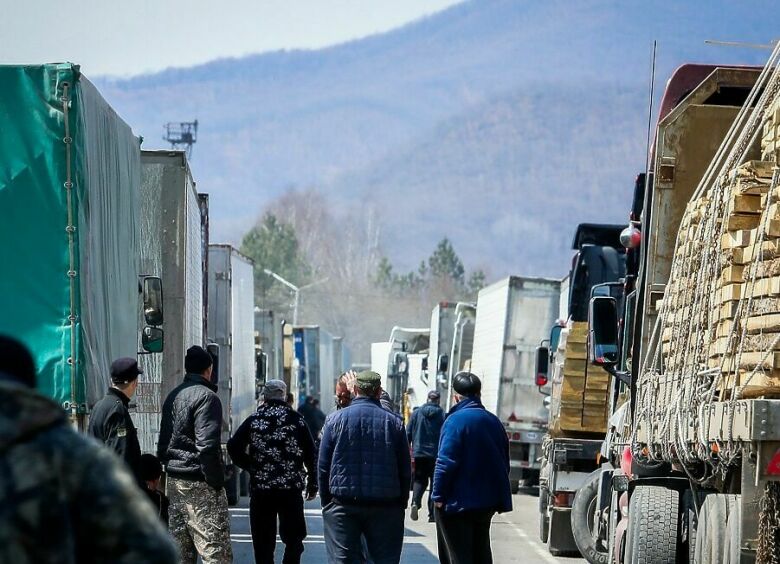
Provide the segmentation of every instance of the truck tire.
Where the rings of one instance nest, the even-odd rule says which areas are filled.
[[[723,564],[729,560],[724,558],[727,552],[727,528],[730,514],[734,509],[738,495],[710,494],[705,499],[700,510],[695,535],[695,550],[693,564]],[[737,522],[737,545],[738,541],[739,527]]]
[[[591,564],[608,564],[609,553],[603,539],[597,537],[599,515],[598,514],[598,491],[600,471],[591,474],[586,483],[577,491],[572,505],[571,524],[574,539],[581,554]]]
[[[629,503],[629,516],[626,560],[628,564],[673,564],[677,562],[679,527],[679,506],[680,496],[679,492],[658,486],[638,486],[634,491]]]

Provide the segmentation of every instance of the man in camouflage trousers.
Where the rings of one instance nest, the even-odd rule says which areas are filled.
[[[60,406],[34,391],[36,375],[33,359],[25,347],[13,339],[0,336],[0,562],[19,564],[71,564],[90,562],[175,564],[178,560],[175,547],[154,511],[123,463],[111,452],[92,440],[77,433],[69,424],[65,413]]]
[[[180,548],[182,564],[195,564],[199,553],[203,564],[223,564],[233,562],[230,535],[230,522],[225,488],[225,476],[221,450],[222,405],[216,393],[218,387],[211,381],[213,361],[209,353],[199,346],[193,346],[187,352],[185,359],[186,375],[183,383],[171,392],[163,405],[160,438],[158,444],[158,458],[167,466],[167,494],[170,500],[169,517],[169,529]]]

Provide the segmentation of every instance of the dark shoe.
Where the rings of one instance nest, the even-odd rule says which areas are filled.
[[[411,518],[413,521],[417,521],[419,516],[418,513],[418,509],[417,505],[413,503],[411,506]]]
[[[435,523],[435,520],[433,516],[429,516],[428,521],[430,523]]]

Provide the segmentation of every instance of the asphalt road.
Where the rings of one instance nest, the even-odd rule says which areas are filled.
[[[491,533],[495,564],[521,563],[526,564],[549,564],[558,562],[572,564],[586,562],[580,558],[553,558],[538,539],[538,497],[520,494],[513,497],[514,511],[494,517]],[[435,525],[427,522],[427,514],[423,508],[418,522],[413,522],[407,514],[403,553],[401,563],[406,564],[438,564]],[[323,564],[327,563],[323,534],[323,526],[319,500],[307,503],[305,509],[308,532],[302,563],[307,564]],[[231,527],[235,564],[251,564],[253,559],[248,513],[248,498],[242,498],[240,506],[231,509]],[[278,541],[276,562],[281,562],[283,545]]]

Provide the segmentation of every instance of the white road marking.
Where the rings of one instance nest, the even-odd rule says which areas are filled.
[[[557,564],[558,561],[547,551],[543,548],[541,546],[516,524],[508,521],[498,521],[497,523],[508,525],[532,548],[537,555],[547,562]]]

